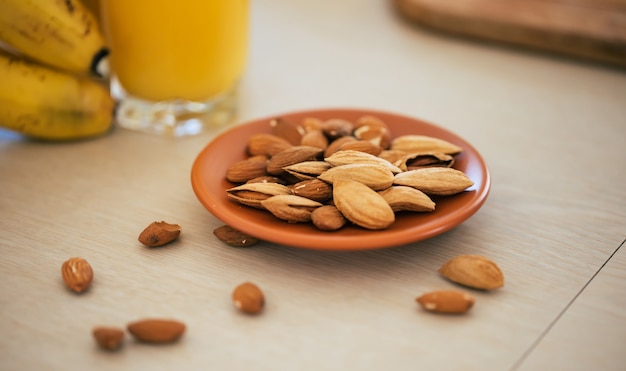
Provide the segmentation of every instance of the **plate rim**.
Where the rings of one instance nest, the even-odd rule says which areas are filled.
[[[485,160],[472,144],[448,129],[419,118],[387,111],[356,108],[319,108],[313,109],[290,111],[249,120],[228,128],[220,132],[205,145],[193,161],[191,172],[192,189],[200,203],[215,217],[227,225],[235,226],[239,230],[262,240],[290,247],[320,250],[353,251],[386,248],[422,241],[444,233],[460,225],[476,213],[486,201],[491,189],[491,175]],[[276,219],[276,224],[281,228],[260,226],[251,222],[245,217],[237,213],[221,212],[211,196],[208,200],[202,193],[205,184],[199,173],[207,154],[224,139],[241,131],[246,131],[253,126],[260,126],[278,117],[326,115],[330,112],[341,112],[350,115],[371,115],[388,116],[413,122],[419,126],[427,126],[438,131],[441,131],[463,143],[464,153],[471,153],[481,173],[481,187],[476,189],[476,195],[453,213],[444,215],[444,219],[438,218],[426,224],[435,224],[430,228],[417,228],[419,235],[411,236],[409,232],[416,230],[412,228],[407,231],[402,230],[390,232],[385,230],[377,236],[378,231],[371,231],[355,227],[355,233],[322,232],[313,236],[288,228],[290,224]],[[239,206],[247,213],[268,213],[244,206]],[[395,236],[393,244],[388,242],[389,232]],[[220,183],[226,182],[225,178],[221,178]],[[445,222],[453,218],[455,222]],[[363,233],[368,233],[364,239]],[[226,198],[225,192],[221,197]],[[242,154],[245,147],[242,146]]]

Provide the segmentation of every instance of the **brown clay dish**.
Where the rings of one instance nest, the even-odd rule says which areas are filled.
[[[490,189],[490,175],[484,160],[474,147],[463,139],[445,129],[418,119],[387,112],[353,109],[326,109],[286,113],[256,120],[233,127],[214,138],[198,155],[192,166],[191,177],[192,187],[198,199],[204,207],[225,224],[263,240],[294,247],[327,250],[360,250],[390,247],[420,241],[448,231],[471,217],[484,204]],[[245,150],[247,139],[253,134],[270,131],[269,120],[279,117],[296,122],[306,117],[316,117],[322,119],[340,118],[354,121],[362,115],[374,115],[385,121],[390,128],[392,137],[408,134],[419,134],[442,138],[465,149],[456,159],[454,168],[463,171],[475,184],[466,191],[457,195],[433,199],[436,203],[436,210],[431,213],[398,213],[394,224],[386,230],[372,231],[354,226],[346,226],[339,231],[327,232],[316,229],[311,223],[301,224],[290,224],[276,218],[268,212],[240,205],[227,199],[226,190],[234,186],[225,179],[226,169],[233,163],[246,157]]]

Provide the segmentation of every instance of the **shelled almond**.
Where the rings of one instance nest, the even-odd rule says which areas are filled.
[[[232,299],[236,308],[243,312],[250,314],[256,314],[262,311],[265,304],[265,299],[263,293],[259,287],[253,283],[249,282],[244,282],[235,288],[232,294]]]
[[[504,285],[504,275],[496,263],[485,257],[477,255],[461,255],[451,259],[441,266],[439,273],[446,278],[456,283],[472,288],[486,290],[491,290],[499,288]]]
[[[423,308],[428,311],[437,313],[460,314],[467,312],[473,307],[475,300],[470,294],[461,291],[453,290],[440,290],[426,293],[416,298],[417,303]]]
[[[74,257],[67,260],[62,264],[61,271],[63,280],[68,288],[77,293],[81,293],[89,288],[93,279],[93,270],[90,264],[84,258]]]
[[[138,237],[139,242],[148,247],[156,247],[165,245],[177,239],[181,232],[181,227],[176,224],[172,224],[162,221],[160,222],[153,222],[146,227],[140,234]]]
[[[453,168],[455,158],[463,151],[461,147],[442,139],[416,134],[393,137],[386,123],[378,117],[366,115],[352,122],[344,119],[335,118],[324,120],[310,116],[295,124],[280,118],[268,122],[270,132],[251,136],[245,145],[248,158],[228,166],[225,176],[233,185],[227,192],[228,198],[243,205],[266,210],[282,220],[293,223],[312,222],[311,214],[318,208],[332,205],[341,215],[341,219],[334,214],[333,223],[322,223],[319,214],[313,224],[321,230],[331,231],[339,229],[348,222],[366,229],[375,230],[388,228],[394,221],[396,212],[411,212],[426,213],[435,211],[436,205],[430,196],[449,196],[463,192],[474,184],[462,171]],[[263,185],[251,185],[253,179],[263,179]],[[341,184],[341,189],[337,191],[337,184]]]
[[[171,343],[177,341],[184,333],[186,329],[185,324],[177,320],[167,319],[149,318],[135,321],[128,324],[127,328],[128,331],[136,340],[148,343]]]
[[[92,334],[97,343],[100,348],[111,351],[116,350],[120,348],[123,342],[125,334],[123,329],[115,327],[106,327],[100,326],[96,327],[92,330]]]

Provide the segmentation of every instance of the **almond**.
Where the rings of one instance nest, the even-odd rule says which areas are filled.
[[[382,190],[391,186],[394,180],[394,175],[391,170],[384,166],[379,164],[361,163],[356,163],[352,164],[342,165],[333,167],[321,174],[318,178],[329,183],[333,184],[338,180],[345,179],[349,179],[363,184],[374,190]],[[344,151],[340,151],[335,154],[343,152]]]
[[[302,137],[300,144],[302,146],[309,146],[316,147],[320,148],[324,150],[328,147],[328,139],[321,130],[312,130],[306,132]]]
[[[324,153],[324,157],[328,157],[339,150],[339,148],[345,144],[357,141],[356,137],[350,136],[343,136],[345,137],[340,137],[330,142],[326,149]]]
[[[83,292],[89,288],[93,279],[93,271],[91,266],[85,259],[78,257],[74,257],[69,259],[62,264],[61,271],[63,280],[67,287],[73,291],[79,293]]]
[[[245,205],[262,209],[263,209],[260,202],[272,196],[282,194],[284,195],[291,194],[291,189],[284,185],[277,183],[269,183],[259,182],[257,183],[246,183],[242,185],[231,188],[227,190],[227,197],[230,199]]]
[[[240,231],[233,228],[227,225],[223,225],[223,226],[216,228],[213,232],[216,237],[223,242],[231,246],[238,247],[247,247],[255,244],[259,241],[258,239]]]
[[[274,119],[270,121],[270,126],[272,134],[285,139],[293,145],[297,145],[300,143],[302,135],[304,134],[304,129],[302,126],[289,122],[284,119],[279,117]]]
[[[430,212],[435,210],[435,203],[424,193],[414,188],[405,186],[393,186],[379,192],[379,193],[391,207],[394,212],[404,211],[425,212]]]
[[[504,277],[502,272],[496,263],[483,256],[473,255],[462,255],[454,258],[445,263],[439,270],[439,273],[451,281],[473,288],[487,290],[501,288],[504,284]]]
[[[248,183],[276,183],[284,185],[288,184],[285,180],[278,177],[271,176],[267,175],[263,176],[261,176],[253,178],[245,182]]]
[[[351,150],[358,151],[371,154],[372,155],[377,156],[384,150],[380,146],[369,141],[359,140],[355,140],[357,141],[352,141],[341,145],[338,150],[340,151]]]
[[[243,312],[251,314],[257,314],[263,309],[265,300],[262,292],[258,286],[250,282],[244,282],[235,288],[232,294],[232,299],[235,306]]]
[[[396,185],[400,185],[409,186],[418,189],[427,194],[432,195],[447,196],[463,192],[474,184],[472,180],[467,177],[467,175],[460,171],[452,168],[433,167],[431,168],[421,168],[400,173],[395,175],[393,182]]]
[[[391,163],[395,166],[396,162],[401,160],[407,155],[404,151],[396,150],[384,150],[377,156],[379,157],[386,160]]]
[[[315,201],[322,202],[326,201],[332,198],[332,187],[327,183],[319,179],[312,179],[306,180],[294,184],[291,190],[294,195],[303,197],[308,198]]]
[[[169,343],[177,341],[184,333],[187,327],[181,322],[175,320],[163,319],[143,319],[128,324],[127,328],[130,334],[136,339],[143,342],[154,343]]]
[[[266,169],[267,165],[266,162],[262,162],[255,159],[247,159],[245,160],[237,161],[228,167],[226,171],[226,179],[231,182],[236,183],[242,183],[255,178],[268,175]]]
[[[395,163],[393,164],[399,167],[403,171],[408,171],[428,167],[451,167],[454,163],[454,158],[453,156],[441,153],[413,153],[404,156]]]
[[[93,329],[92,333],[97,343],[102,349],[109,350],[116,350],[120,348],[122,344],[125,334],[123,330],[119,328],[113,327],[97,327]]]
[[[337,179],[333,185],[333,197],[335,205],[345,218],[357,225],[370,230],[378,230],[388,228],[395,220],[395,215],[392,209],[382,196],[368,186],[356,181],[344,179]]]
[[[291,223],[303,223],[311,221],[311,212],[316,208],[322,206],[322,204],[316,201],[304,197],[293,195],[277,195],[261,201],[261,205],[276,217]]]
[[[342,119],[330,119],[322,122],[320,127],[324,134],[333,139],[337,138],[351,135],[354,129],[354,125],[352,122]]]
[[[270,157],[283,150],[293,146],[285,139],[272,134],[260,133],[251,136],[248,140],[247,147],[247,153],[253,156],[260,155]]]
[[[386,168],[395,174],[402,172],[402,170],[388,161],[384,159],[368,153],[355,150],[345,150],[341,149],[325,159],[325,161],[335,167],[344,165],[363,164],[372,164],[379,165]]]
[[[357,120],[355,124],[355,129],[358,129],[364,126],[367,126],[373,128],[383,128],[389,130],[389,126],[383,120],[378,117],[371,115],[364,115],[357,119]]]
[[[358,128],[354,130],[354,135],[357,139],[369,141],[385,149],[389,149],[390,144],[391,142],[389,130],[384,126],[380,126],[377,124],[372,125],[362,125]]]
[[[165,245],[177,239],[181,232],[181,227],[176,224],[172,224],[162,221],[160,222],[153,222],[144,229],[138,237],[138,241],[148,247],[156,247]]]
[[[313,179],[320,175],[327,170],[331,168],[331,164],[324,161],[304,161],[299,163],[284,167],[284,170],[299,180],[304,180]]]
[[[391,149],[403,151],[407,153],[442,153],[452,155],[462,152],[462,148],[445,140],[438,138],[422,135],[404,135],[394,139],[391,143]]]
[[[326,205],[318,208],[314,210],[311,214],[311,220],[314,225],[319,229],[325,231],[332,231],[337,230],[341,228],[346,224],[346,220],[342,213],[334,206],[330,205]]]
[[[452,290],[443,290],[439,291],[433,291],[422,295],[416,298],[416,301],[427,311],[438,313],[461,314],[466,312],[474,306],[475,299],[469,294],[464,292]]]
[[[296,164],[305,161],[317,160],[320,155],[324,152],[321,148],[309,146],[295,146],[279,152],[268,161],[266,169],[270,175],[280,175],[285,172],[284,167]]]

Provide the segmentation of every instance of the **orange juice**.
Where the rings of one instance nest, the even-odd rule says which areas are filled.
[[[173,100],[206,101],[232,89],[243,73],[247,51],[248,15],[248,0],[102,0],[102,15],[105,20],[105,28],[111,53],[110,58],[111,69],[127,93],[139,98],[155,101]]]

